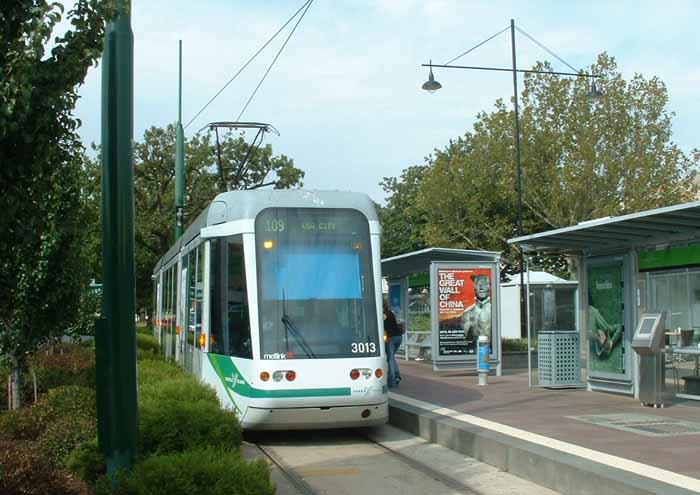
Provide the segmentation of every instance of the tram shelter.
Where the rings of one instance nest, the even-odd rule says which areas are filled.
[[[459,370],[477,370],[477,340],[480,335],[488,335],[490,348],[489,363],[499,377],[502,371],[500,307],[500,252],[431,247],[381,260],[382,276],[387,279],[389,290],[389,304],[398,321],[405,324],[404,354],[406,358],[431,359],[434,371]]]
[[[670,371],[671,385],[678,397],[700,400],[700,367],[698,363],[700,332],[700,201],[614,217],[607,217],[580,223],[576,225],[512,239],[507,242],[521,247],[527,255],[562,255],[573,259],[579,285],[577,310],[581,331],[580,352],[587,389],[639,396],[639,361],[631,346],[634,329],[644,313],[666,312],[666,366]]]

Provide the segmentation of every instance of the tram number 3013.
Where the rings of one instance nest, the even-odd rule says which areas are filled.
[[[368,343],[362,342],[358,343],[351,343],[351,349],[352,353],[374,353],[376,350],[376,344],[371,342]]]

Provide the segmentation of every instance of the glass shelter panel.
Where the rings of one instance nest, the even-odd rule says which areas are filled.
[[[357,356],[379,356],[380,348],[368,222],[360,212],[353,210],[274,208],[261,212],[255,223],[262,359],[325,358],[339,358]]]
[[[685,394],[686,398],[700,398],[700,354],[698,333],[700,329],[700,268],[648,273],[649,291],[649,304],[654,312],[666,312],[666,325],[665,334],[666,344],[673,348],[674,354],[667,354],[667,378],[670,374],[671,384],[676,393]]]

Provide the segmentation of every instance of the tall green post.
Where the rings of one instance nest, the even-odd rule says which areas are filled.
[[[184,132],[181,119],[182,99],[182,39],[179,42],[179,78],[178,91],[179,95],[178,106],[178,120],[176,140],[176,156],[175,179],[176,188],[175,197],[175,236],[176,240],[182,237],[184,216]]]
[[[108,473],[112,474],[118,469],[130,469],[136,456],[137,424],[134,244],[134,212],[132,144],[133,132],[133,35],[130,16],[131,1],[127,6],[128,10],[106,25],[102,65],[102,207],[103,291],[102,314],[96,325],[96,349],[99,446],[106,458]]]

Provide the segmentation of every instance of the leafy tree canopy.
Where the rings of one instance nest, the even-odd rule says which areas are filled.
[[[83,148],[75,132],[80,123],[71,115],[78,97],[77,88],[83,81],[88,69],[101,55],[104,21],[114,14],[118,6],[115,1],[79,0],[67,14],[71,27],[62,37],[51,38],[54,30],[65,14],[63,6],[56,2],[11,0],[0,3],[0,164],[0,212],[0,271],[4,274],[0,279],[0,354],[14,358],[16,375],[25,355],[52,336],[60,333],[74,318],[81,288],[86,282],[83,268],[83,206],[80,193],[85,180],[81,170]]]
[[[615,59],[603,53],[589,72],[601,75],[596,84],[604,93],[603,99],[591,101],[587,98],[588,80],[584,78],[563,78],[548,74],[527,74],[524,79],[524,88],[520,98],[521,156],[523,175],[523,231],[527,234],[570,225],[602,216],[624,214],[689,201],[697,191],[693,182],[700,160],[698,149],[686,155],[672,140],[672,114],[665,109],[668,99],[666,87],[656,76],[649,79],[637,74],[628,82],[618,73]],[[382,184],[388,193],[384,245],[389,251],[410,239],[417,239],[427,245],[503,251],[508,271],[513,269],[515,254],[505,241],[517,235],[517,171],[514,158],[514,112],[501,100],[497,100],[494,111],[478,113],[473,129],[427,159],[423,166],[407,168],[399,179],[385,178]],[[549,64],[537,64],[536,70],[549,70]]]

